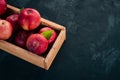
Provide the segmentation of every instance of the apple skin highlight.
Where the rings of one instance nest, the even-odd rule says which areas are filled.
[[[26,45],[29,51],[30,51],[38,55],[40,55],[44,53],[47,49],[48,47],[48,41],[47,40],[43,35],[36,33],[37,34],[33,34],[30,36],[29,37],[27,41]]]
[[[23,29],[28,31],[36,29],[40,24],[40,21],[41,17],[38,11],[34,9],[30,8],[26,8],[22,10],[19,15],[18,20],[19,23]]]
[[[0,19],[0,40],[6,40],[10,38],[13,32],[13,29],[11,23],[5,20]]]
[[[13,14],[9,16],[5,19],[10,22],[13,28],[13,32],[15,32],[19,30],[21,28],[18,22],[18,18],[19,14]]]

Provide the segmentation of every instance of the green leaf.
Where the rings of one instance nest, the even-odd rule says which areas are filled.
[[[46,37],[47,40],[49,40],[53,33],[53,30],[50,30],[42,32],[42,34],[45,38]]]

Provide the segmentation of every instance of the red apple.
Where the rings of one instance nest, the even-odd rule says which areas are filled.
[[[18,21],[21,26],[23,29],[28,31],[29,30],[33,30],[37,28],[40,24],[40,21],[41,17],[38,11],[34,9],[30,8],[26,8],[22,10],[19,15]]]
[[[11,23],[5,20],[0,19],[0,40],[6,40],[10,38],[12,34],[13,30]]]
[[[3,15],[6,11],[7,7],[7,3],[6,0],[0,0],[0,15]]]
[[[48,30],[53,30],[49,27],[45,26],[46,27],[41,28],[39,32],[40,33],[41,33]]]
[[[23,48],[26,48],[26,42],[28,38],[32,33],[27,31],[21,30],[23,31],[19,31],[15,37],[15,44]]]
[[[28,39],[26,45],[29,51],[30,51],[36,54],[41,55],[42,54],[47,50],[48,46],[48,42],[46,38],[42,35],[37,33],[38,34],[32,34]]]
[[[20,25],[18,23],[18,14],[13,14],[9,16],[5,19],[8,21],[12,24],[13,30],[13,32],[15,32],[19,30],[20,29]]]
[[[41,29],[40,29],[39,33],[42,34],[44,34],[45,31],[51,31],[52,29],[52,34],[48,40],[49,44],[55,41],[56,37],[57,37],[57,33],[55,32],[56,31],[49,27],[45,27]]]

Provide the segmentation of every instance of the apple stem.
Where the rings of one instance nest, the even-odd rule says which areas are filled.
[[[34,41],[34,44],[33,42],[34,47],[36,47],[40,44],[38,42]]]
[[[28,11],[27,10],[27,14],[30,14],[32,12]]]
[[[2,25],[4,25],[4,22],[2,22]]]

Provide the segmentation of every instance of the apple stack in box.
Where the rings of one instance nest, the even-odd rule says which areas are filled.
[[[41,17],[40,13],[35,9],[31,8],[27,8],[21,9],[21,10],[15,7],[8,4],[7,4],[6,0],[0,0],[0,49],[1,49],[13,55],[31,63],[37,66],[45,69],[48,70],[54,59],[57,54],[63,43],[66,38],[66,31],[65,27],[48,20]]]
[[[48,48],[48,46],[54,42],[57,36],[57,35],[56,31],[48,26],[41,26],[41,28],[38,28],[40,24],[41,18],[40,13],[36,10],[32,8],[25,8],[21,10],[20,13],[17,14],[15,13],[8,16],[4,19],[1,18],[0,21],[0,32],[1,32],[0,36],[0,40],[9,40],[9,38],[12,42],[16,42],[13,44],[17,44],[16,45],[29,50],[30,51],[38,55],[41,55],[45,53]],[[1,4],[0,5],[2,6],[4,6],[0,8],[0,15],[4,15],[5,11],[6,13],[7,8],[7,4],[5,0],[1,0],[0,3],[3,3]],[[10,39],[14,34],[14,38]]]

